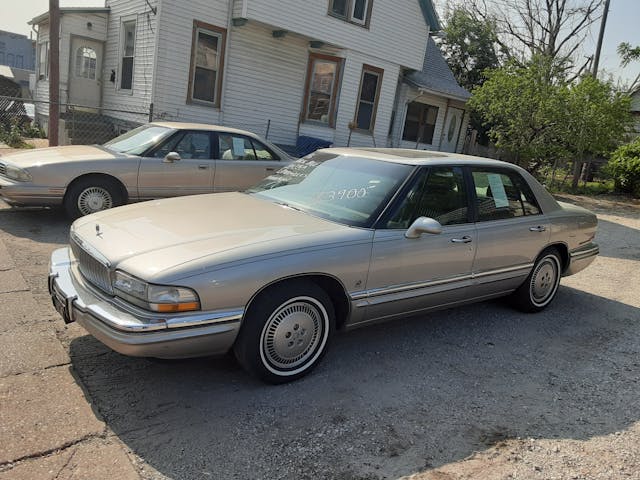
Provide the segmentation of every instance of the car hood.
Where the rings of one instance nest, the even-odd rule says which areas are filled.
[[[11,154],[3,157],[3,159],[21,168],[26,168],[61,163],[85,161],[98,160],[113,159],[124,156],[108,150],[100,146],[92,146],[72,145],[29,150],[24,152]]]
[[[140,203],[101,212],[79,219],[72,225],[72,236],[77,235],[89,251],[97,250],[112,266],[149,281],[165,282],[238,263],[255,261],[262,256],[268,257],[306,248],[366,240],[372,235],[368,230],[353,228],[320,219],[293,209],[245,194],[232,192],[191,196]]]

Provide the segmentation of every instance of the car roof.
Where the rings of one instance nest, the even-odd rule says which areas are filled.
[[[191,123],[185,122],[159,122],[155,121],[150,124],[174,129],[185,130],[185,129],[192,130],[215,130],[220,132],[231,133],[246,135],[258,138],[262,138],[260,136],[252,132],[213,124]]]
[[[449,165],[453,163],[462,165],[469,164],[487,166],[505,166],[514,167],[514,165],[506,162],[487,158],[461,154],[436,151],[393,148],[330,148],[317,151],[337,155],[351,156],[412,165]]]

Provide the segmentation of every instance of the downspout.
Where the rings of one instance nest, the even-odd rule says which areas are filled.
[[[153,112],[157,110],[155,103],[157,84],[157,75],[159,59],[159,46],[160,30],[161,20],[162,0],[157,1],[157,9],[155,17],[156,19],[155,44],[154,61],[152,71],[152,85],[149,109],[150,110],[149,117],[149,121],[153,121]]]
[[[219,125],[224,125],[224,115],[226,103],[227,77],[229,59],[229,52],[231,40],[231,36],[233,13],[234,0],[229,0],[228,5],[227,31],[224,54],[224,60],[226,64],[223,69],[220,105],[220,109],[218,121]],[[243,3],[242,8],[242,12],[243,18],[246,18],[247,6],[247,0],[242,0]]]

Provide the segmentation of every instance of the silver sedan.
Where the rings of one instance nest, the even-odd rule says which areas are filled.
[[[33,150],[0,158],[0,197],[13,206],[64,206],[69,216],[74,218],[130,202],[184,195],[227,191],[244,190],[293,160],[281,149],[250,132],[211,125],[167,122],[144,125],[110,141],[101,146],[67,146]]]
[[[524,312],[537,312],[547,307],[556,295],[561,276],[573,274],[591,264],[599,250],[594,242],[597,217],[583,208],[557,202],[531,175],[517,166],[497,161],[452,154],[407,150],[326,149],[316,152],[271,175],[247,192],[185,197],[127,206],[81,218],[71,226],[71,246],[53,252],[48,285],[54,304],[66,322],[77,321],[101,342],[126,355],[171,358],[221,354],[233,349],[242,366],[267,382],[279,383],[299,378],[316,366],[327,350],[333,331],[503,296]]]

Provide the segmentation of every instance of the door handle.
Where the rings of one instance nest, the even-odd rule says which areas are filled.
[[[451,241],[453,243],[469,243],[472,241],[472,237],[467,235],[466,235],[461,238],[452,238]]]
[[[266,171],[268,172],[272,172],[276,171],[276,168],[274,167],[266,167]]]
[[[530,227],[529,230],[533,232],[542,232],[546,231],[546,227],[542,226],[538,226],[534,227]]]
[[[209,168],[209,165],[204,164],[200,164],[199,166],[198,164],[198,169],[203,170],[204,170]]]

